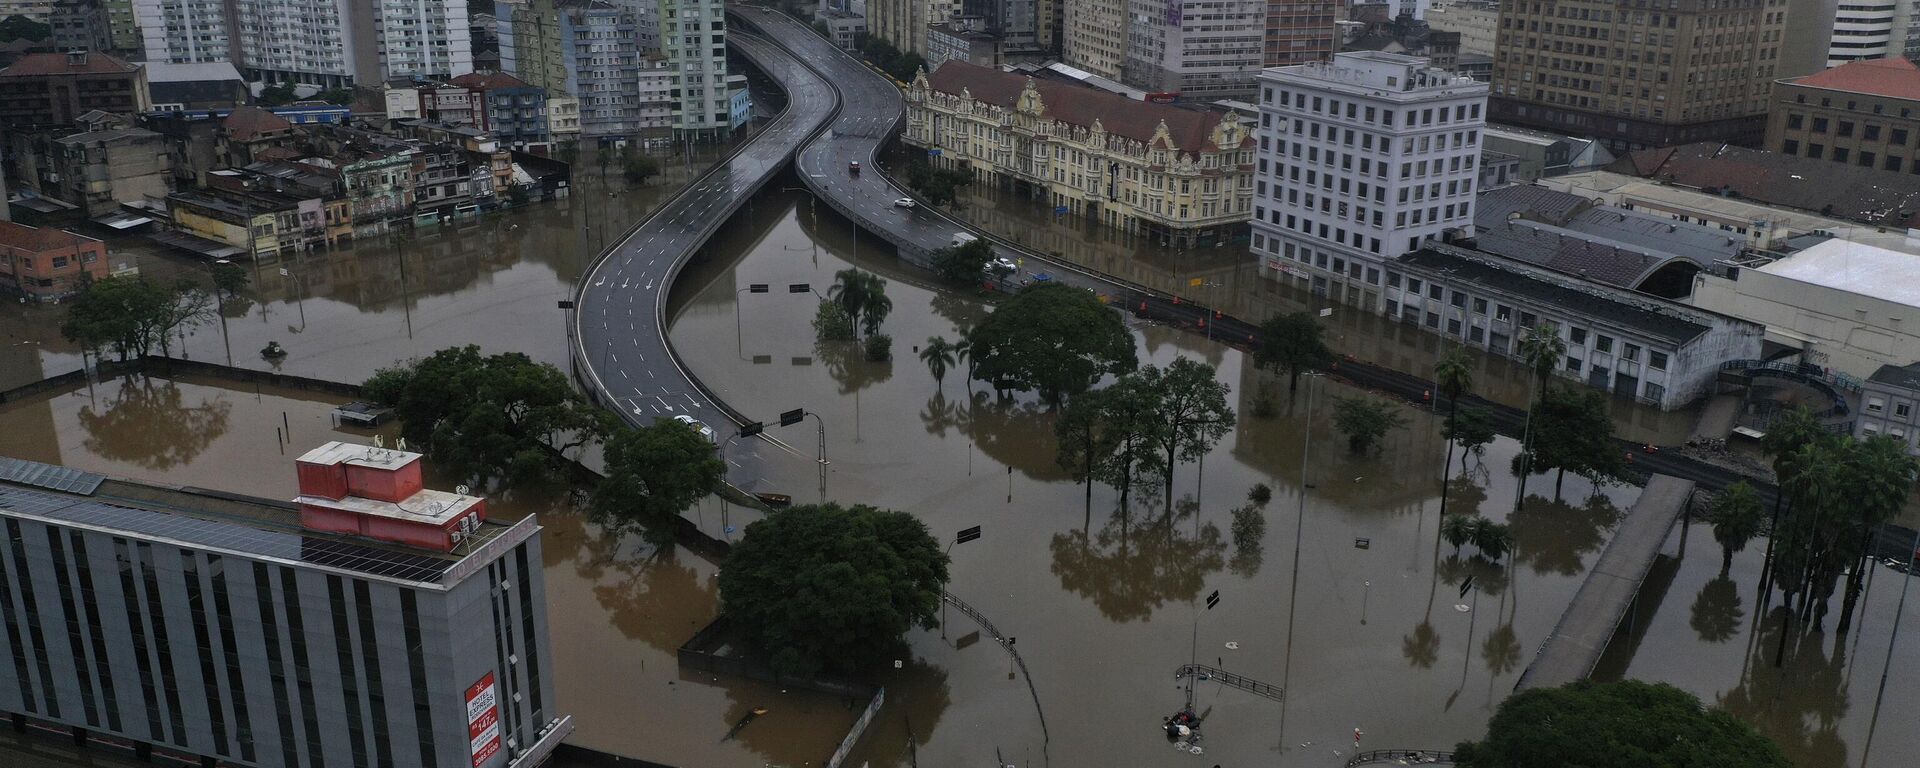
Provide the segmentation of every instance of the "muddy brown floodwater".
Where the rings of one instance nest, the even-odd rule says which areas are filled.
[[[200,326],[185,340],[187,357],[228,364],[246,367],[337,381],[359,382],[381,367],[450,346],[476,344],[488,353],[513,351],[565,368],[567,360],[564,313],[556,307],[590,257],[676,192],[731,147],[703,145],[691,157],[662,158],[662,175],[636,187],[616,177],[602,178],[592,150],[583,151],[570,199],[532,204],[490,216],[416,229],[409,244],[385,235],[248,266],[252,284],[225,308],[225,321]],[[79,368],[80,351],[58,335],[63,308],[53,305],[27,305],[0,301],[0,390]],[[131,238],[109,243],[113,251],[135,253],[141,273],[168,284],[181,275],[203,279],[207,263]],[[289,353],[282,361],[268,362],[258,352],[274,340]]]
[[[1495,565],[1437,542],[1438,488],[1445,450],[1434,414],[1413,409],[1377,455],[1352,455],[1331,426],[1331,398],[1363,394],[1327,381],[1288,395],[1285,382],[1255,371],[1242,353],[1190,333],[1130,321],[1145,364],[1189,357],[1217,366],[1241,421],[1204,460],[1179,466],[1172,508],[1151,494],[1122,513],[1110,488],[1095,488],[1093,507],[1055,462],[1050,413],[1029,398],[998,399],[951,372],[938,382],[914,354],[930,335],[951,338],[988,309],[979,301],[932,288],[924,274],[900,269],[874,241],[852,241],[848,224],[794,197],[783,207],[767,195],[749,247],[689,271],[671,334],[694,372],[749,415],[803,408],[822,415],[830,464],[823,481],[806,462],[775,465],[765,490],[910,510],[945,540],[963,527],[982,525],[982,539],[954,547],[952,590],[1012,637],[1031,674],[1032,692],[1006,652],[952,612],[944,629],[914,633],[915,672],[887,680],[889,708],[853,761],[877,766],[970,765],[1335,765],[1352,753],[1354,728],[1364,731],[1363,748],[1445,748],[1479,733],[1557,620],[1639,489],[1594,489],[1578,478],[1532,480],[1523,511],[1513,512],[1512,440],[1500,439],[1456,483],[1449,506],[1511,523],[1518,544],[1509,564]],[[1668,681],[1727,706],[1781,741],[1798,764],[1813,766],[1888,764],[1920,747],[1911,723],[1914,669],[1895,661],[1885,702],[1874,706],[1900,574],[1885,570],[1867,598],[1868,620],[1834,657],[1832,635],[1791,642],[1786,667],[1745,662],[1759,547],[1749,547],[1723,582],[1710,532],[1696,522],[1684,540],[1675,534],[1600,674]],[[895,361],[871,364],[850,349],[815,345],[808,323],[816,300],[804,295],[737,293],[748,283],[808,283],[823,290],[850,263],[886,277]],[[1176,753],[1157,726],[1184,701],[1174,670],[1191,659],[1285,687],[1285,705],[1203,682],[1195,705],[1205,717],[1204,756]],[[1440,345],[1416,330],[1349,317],[1340,321],[1344,349],[1420,371]],[[1672,442],[1694,418],[1621,404],[1622,432]],[[1315,305],[1277,286],[1251,282],[1238,288],[1280,311]],[[1504,361],[1480,360],[1480,375],[1503,400],[1521,396]],[[775,435],[811,457],[818,436],[811,420]],[[1277,398],[1276,417],[1249,416],[1262,391]],[[1274,488],[1264,508],[1246,501],[1255,482]],[[1869,759],[1862,760],[1877,710],[1882,716]],[[1756,639],[1778,638],[1777,623],[1761,623]],[[1221,605],[1209,612],[1200,603],[1216,589]]]

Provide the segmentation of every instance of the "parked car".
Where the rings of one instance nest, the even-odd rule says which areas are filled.
[[[912,198],[903,198],[895,199],[892,203],[894,207],[911,209],[916,207],[916,203]]]
[[[674,420],[690,427],[714,444],[718,443],[715,431],[700,421],[689,415],[682,414],[674,416]]]
[[[850,175],[858,175],[860,171],[860,163],[857,161],[850,161],[849,166],[849,171]]]

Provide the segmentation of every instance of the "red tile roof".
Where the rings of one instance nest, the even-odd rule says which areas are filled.
[[[57,248],[66,248],[78,245],[83,246],[96,240],[65,231],[51,228],[37,228],[8,221],[0,221],[0,246],[12,247],[34,252],[41,252]]]
[[[1012,112],[1029,80],[1040,95],[1045,116],[1074,126],[1090,127],[1097,121],[1108,132],[1146,143],[1153,139],[1157,125],[1164,120],[1175,146],[1186,153],[1220,149],[1211,143],[1212,130],[1228,114],[1220,111],[1202,111],[1139,101],[1086,86],[1046,79],[1037,79],[955,59],[946,61],[928,76],[928,86],[937,91],[958,96],[964,89],[973,100],[994,105]],[[1249,130],[1243,147],[1254,141]]]
[[[292,126],[290,122],[268,110],[251,106],[242,106],[234,109],[232,113],[222,120],[222,126],[230,138],[242,141],[251,140],[264,133],[290,130]]]
[[[81,65],[70,63],[68,53],[36,53],[27,55],[0,71],[0,77],[34,77],[67,74],[122,74],[134,72],[138,67],[108,54],[96,52],[87,52]]]
[[[1920,67],[1903,57],[1896,56],[1892,58],[1855,61],[1790,81],[1795,85],[1906,99],[1920,100]]]
[[[503,88],[528,88],[530,84],[510,74],[500,72],[480,73],[476,72],[461,75],[453,78],[449,81],[455,85],[482,90],[489,90]]]

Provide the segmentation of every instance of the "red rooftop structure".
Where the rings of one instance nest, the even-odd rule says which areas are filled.
[[[297,460],[299,495],[294,500],[299,506],[303,526],[311,530],[359,536],[442,552],[452,552],[464,536],[476,530],[485,518],[485,500],[478,496],[427,489],[423,485],[420,462],[421,454],[381,447],[333,441],[309,451]]]

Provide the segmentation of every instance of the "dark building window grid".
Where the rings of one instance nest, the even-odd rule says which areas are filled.
[[[68,532],[74,556],[76,574],[81,593],[81,604],[86,615],[91,651],[97,679],[100,685],[109,730],[116,733],[125,733],[108,654],[105,629],[100,614],[98,596],[95,591],[85,534],[69,528]]]
[[[225,702],[215,665],[209,618],[211,608],[207,604],[199,566],[198,554],[182,548],[179,552],[183,585],[186,589],[189,618],[193,626],[194,656],[198,659],[202,678],[201,686],[206,703],[214,751],[221,755],[230,755],[232,751],[227,728]]]
[[[294,685],[300,696],[310,768],[321,768],[326,765],[322,756],[323,749],[311,676],[310,656],[308,651],[304,626],[305,620],[300,602],[296,574],[290,569],[281,569],[282,596],[288,616],[288,635],[291,641],[295,674]]]
[[[342,699],[346,708],[350,750],[353,765],[367,765],[366,726],[361,705],[360,687],[355,669],[351,627],[346,609],[343,582],[338,575],[325,576],[332,617],[333,643],[338,666]]]
[[[521,543],[515,550],[517,567],[521,577],[518,586],[525,652],[522,662],[526,677],[532,720],[536,727],[546,721],[541,693],[542,688],[539,672],[537,639],[538,635],[535,630],[535,611],[531,591],[528,587],[529,561],[526,543]]]
[[[119,572],[123,603],[126,609],[129,631],[133,634],[135,651],[134,656],[140,680],[149,728],[149,740],[165,741],[165,733],[161,724],[158,693],[148,650],[150,646],[145,615],[139,608],[141,601],[134,574],[135,564],[128,539],[115,537],[114,541],[116,565]]]
[[[253,567],[257,609],[267,655],[268,675],[273,693],[283,759],[286,768],[298,768],[301,764],[296,750],[292,716],[292,706],[288,696],[286,677],[278,629],[281,625],[273,606],[271,570],[263,563],[255,562]]]
[[[392,765],[393,761],[388,729],[389,719],[379,657],[377,637],[372,612],[370,589],[366,580],[355,580],[354,585],[362,663],[365,669],[367,683],[368,713],[372,724],[377,765]]]
[[[74,599],[74,580],[70,573],[66,547],[60,529],[53,526],[43,526],[42,530],[47,538],[48,550],[61,610],[61,620],[65,624],[69,650],[81,695],[83,714],[88,725],[97,728],[100,722],[94,687],[94,676],[88,665],[88,656],[83,641],[83,633],[79,625],[78,609]]]
[[[15,606],[13,585],[17,580],[11,576],[10,571],[24,566],[6,555],[0,555],[0,619],[4,619],[5,629],[14,663],[15,671],[20,686],[22,705],[30,713],[38,713],[37,693],[27,662],[30,652],[20,630],[24,623],[20,620],[22,611]],[[13,526],[9,520],[9,533]]]
[[[409,671],[416,727],[416,735],[419,742],[421,762],[426,766],[434,766],[438,764],[432,728],[432,697],[427,683],[424,656],[424,643],[420,627],[417,596],[411,591],[403,588],[400,592],[404,643],[407,647]]]
[[[33,654],[39,674],[45,709],[51,718],[60,718],[59,703],[52,684],[53,677],[49,659],[51,645],[46,636],[35,596],[30,562],[27,556],[23,534],[19,522],[14,519],[7,519],[7,530],[12,548],[28,636],[39,652]]]
[[[249,707],[250,700],[246,692],[244,672],[241,668],[233,622],[234,612],[233,601],[225,571],[225,562],[218,554],[206,554],[213,593],[213,619],[217,624],[228,688],[233,691],[235,735],[243,760],[252,761],[256,759]]]
[[[142,580],[152,631],[151,646],[157,654],[157,663],[175,744],[190,748],[185,729],[184,718],[179,699],[179,690],[173,665],[170,640],[170,628],[167,624],[165,611],[160,596],[159,582],[152,554],[152,544],[137,541],[135,547],[136,556],[142,575]]]

